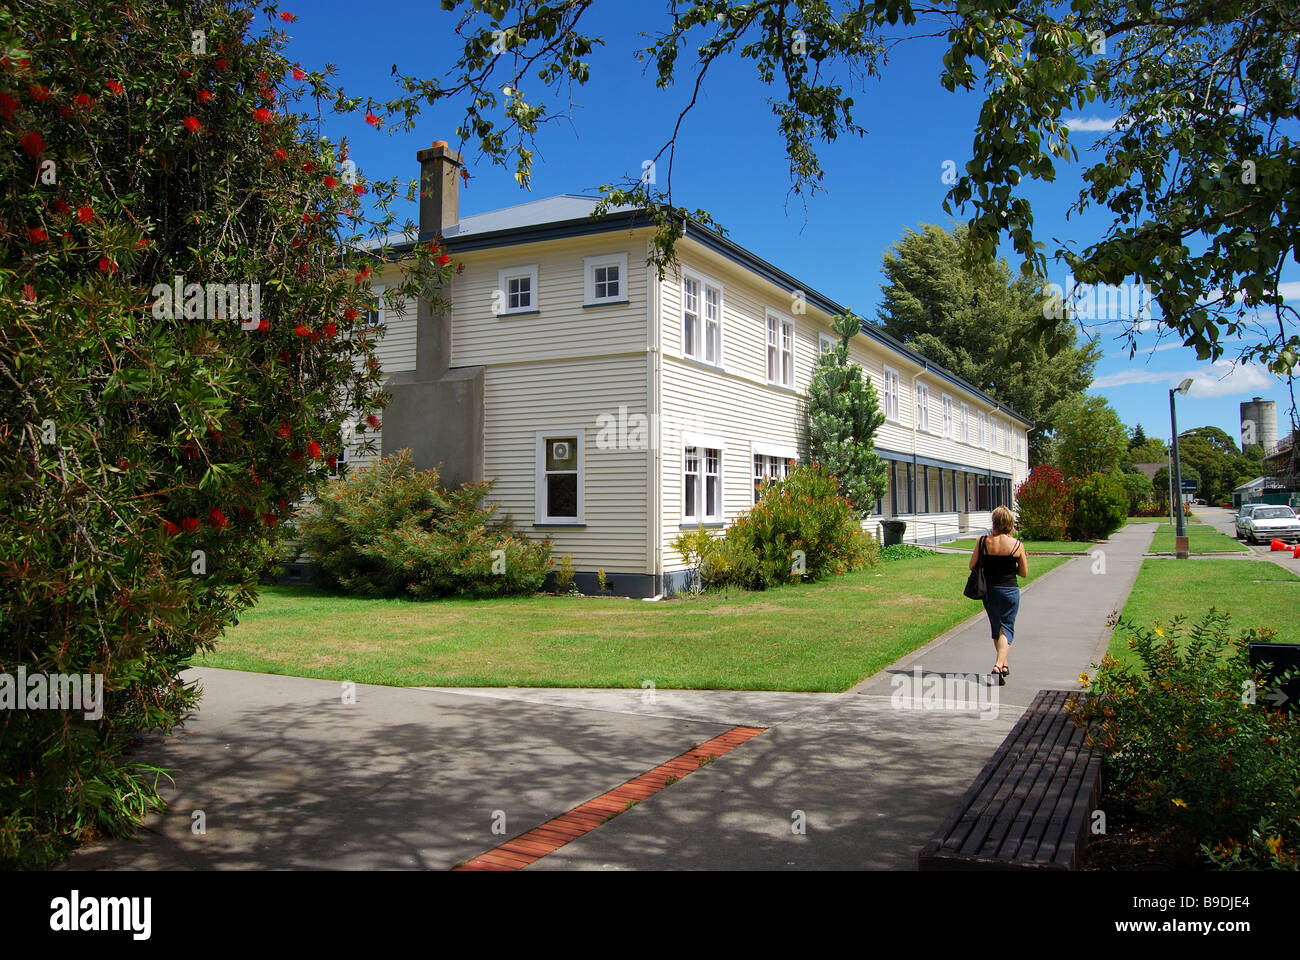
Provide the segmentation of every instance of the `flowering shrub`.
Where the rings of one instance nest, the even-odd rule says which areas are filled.
[[[1017,489],[1015,495],[1019,517],[1021,537],[1032,540],[1060,541],[1065,539],[1073,510],[1073,502],[1070,491],[1059,469],[1050,465],[1042,464],[1033,468],[1027,478]]]
[[[491,489],[491,482],[465,483],[452,490],[444,489],[437,470],[415,471],[411,466],[409,451],[401,451],[326,487],[318,500],[303,509],[299,522],[302,549],[311,555],[321,586],[363,596],[410,596],[422,598],[459,594],[494,596],[535,592],[541,585],[551,565],[549,541],[534,542],[515,534],[507,525],[491,529],[487,526],[496,508],[478,506]]]
[[[1242,637],[1228,631],[1229,616],[1212,611],[1186,631],[1181,619],[1149,629],[1121,621],[1141,668],[1124,666],[1108,654],[1091,686],[1093,693],[1077,708],[1076,723],[1089,725],[1088,741],[1104,758],[1107,794],[1134,806],[1159,828],[1170,827],[1197,843],[1210,862],[1221,867],[1300,867],[1300,715],[1269,708],[1270,691],[1249,664],[1248,643],[1273,639],[1272,631],[1252,629]]]
[[[1103,540],[1124,525],[1128,517],[1129,497],[1122,483],[1111,474],[1093,473],[1085,478],[1074,480],[1071,489],[1073,508],[1069,529],[1070,539],[1083,540]]]
[[[751,512],[737,519],[704,557],[700,571],[706,586],[734,585],[752,589],[763,589],[785,583],[814,580],[876,563],[878,547],[874,539],[862,531],[857,511],[847,498],[839,494],[834,478],[817,464],[796,467],[784,481],[769,486]]]
[[[171,730],[198,699],[179,672],[255,599],[260,572],[278,555],[289,506],[318,485],[339,448],[341,422],[364,419],[384,403],[365,319],[373,259],[356,253],[356,240],[395,232],[385,206],[397,187],[371,183],[372,211],[363,218],[346,146],[321,138],[321,116],[356,106],[319,73],[290,73],[278,20],[255,36],[254,17],[275,12],[240,2],[145,0],[10,0],[0,12],[0,307],[0,406],[0,673],[101,675],[108,694],[102,719],[87,720],[79,710],[7,710],[0,724],[0,860],[47,864],[71,836],[122,832],[159,803],[154,772],[123,757],[139,729]],[[436,246],[418,248],[405,280],[389,286],[390,297],[430,296],[453,272]]]

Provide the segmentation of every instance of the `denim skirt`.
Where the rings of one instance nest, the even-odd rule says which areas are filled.
[[[1020,600],[1020,588],[1016,586],[1001,586],[989,585],[983,602],[990,622],[992,638],[996,641],[1000,634],[1005,634],[1009,643],[1013,641],[1014,626]]]

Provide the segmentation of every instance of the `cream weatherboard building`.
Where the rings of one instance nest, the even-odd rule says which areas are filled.
[[[686,527],[723,527],[753,507],[762,481],[781,476],[800,455],[807,389],[817,357],[832,344],[831,319],[845,309],[742,247],[692,222],[679,246],[680,267],[661,279],[646,263],[651,227],[633,210],[591,218],[596,199],[566,195],[461,218],[458,209],[459,158],[442,143],[422,152],[421,243],[440,232],[451,255],[465,266],[447,292],[450,310],[381,308],[379,356],[393,401],[383,414],[382,452],[411,448],[418,468],[441,464],[447,480],[493,479],[491,501],[526,534],[552,540],[556,558],[571,554],[580,588],[590,589],[602,568],[618,594],[646,597],[671,591],[685,582],[687,566],[670,544]],[[876,438],[877,452],[889,462],[889,488],[865,526],[874,531],[883,518],[907,520],[907,540],[933,541],[988,527],[993,506],[1007,502],[1027,473],[1027,420],[866,323],[850,345],[851,357],[872,380],[887,417]],[[409,234],[393,243],[398,251],[413,241]],[[365,464],[354,452],[350,468]]]

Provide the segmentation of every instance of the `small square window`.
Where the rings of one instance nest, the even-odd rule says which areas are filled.
[[[493,294],[493,303],[494,311],[498,316],[513,313],[533,312],[538,309],[538,269],[536,265],[504,269],[499,271],[498,288]]]
[[[585,282],[584,300],[586,305],[615,302],[623,302],[627,300],[627,253],[584,258]]]

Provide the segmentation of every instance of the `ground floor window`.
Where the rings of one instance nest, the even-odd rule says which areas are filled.
[[[786,479],[796,463],[792,458],[779,456],[755,453],[753,457],[753,468],[754,504],[759,501],[764,490],[773,483]]]
[[[721,449],[693,446],[684,447],[684,499],[683,516],[685,520],[699,522],[714,521],[719,523],[722,519],[721,472]]]
[[[538,432],[537,439],[537,462],[535,514],[538,523],[580,523],[582,518],[582,435],[580,431]]]

